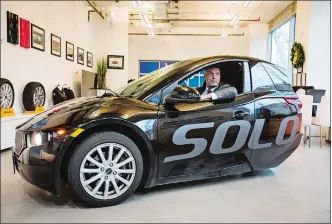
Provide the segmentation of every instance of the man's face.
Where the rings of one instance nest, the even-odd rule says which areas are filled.
[[[204,75],[206,83],[206,86],[218,86],[220,82],[220,70],[217,68],[210,68],[212,69],[207,69],[207,70]]]

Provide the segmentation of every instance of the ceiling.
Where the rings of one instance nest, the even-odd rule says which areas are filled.
[[[142,2],[140,6],[135,5],[134,1],[95,1],[97,8],[109,14],[111,13],[113,6],[128,7],[129,9],[130,30],[140,32],[147,29],[147,27],[143,22],[138,13],[146,13],[148,17],[153,29],[162,32],[164,28],[221,28],[241,29],[246,27],[251,23],[268,23],[294,1],[247,1],[251,3],[246,7],[243,6],[246,1],[135,1],[138,2]],[[230,25],[230,23],[234,16],[239,16],[239,21],[235,27]]]

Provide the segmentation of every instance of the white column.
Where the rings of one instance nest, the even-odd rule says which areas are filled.
[[[330,53],[330,1],[297,1],[296,28],[296,32],[295,41],[301,43],[304,49],[305,55],[305,62],[302,70],[307,74],[307,85],[312,86],[316,89],[326,89],[327,104],[326,108],[327,116],[322,119],[328,123],[330,122],[330,83],[331,75],[330,66],[331,62]],[[312,135],[319,135],[318,129],[313,129]]]
[[[249,56],[252,57],[262,59],[264,60],[268,60],[268,24],[251,24],[248,26],[249,44]]]
[[[309,1],[297,1],[296,17],[295,32],[295,41],[300,43],[303,46],[305,55],[309,54],[308,53],[309,30],[310,16],[310,6],[311,2]],[[307,72],[307,63],[305,62],[303,66],[303,72]],[[296,72],[296,70],[293,71]]]
[[[124,7],[118,7],[114,6],[112,9],[112,16],[106,20],[107,24],[104,32],[100,32],[99,40],[98,44],[100,49],[100,55],[106,57],[109,55],[119,55],[124,56],[124,69],[108,69],[106,77],[106,86],[111,89],[115,90],[126,84],[128,80],[128,59],[129,55],[128,50],[128,25],[129,21],[128,8]]]

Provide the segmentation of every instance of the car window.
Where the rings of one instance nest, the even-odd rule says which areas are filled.
[[[228,84],[236,89],[238,94],[251,91],[251,86],[250,71],[248,62],[238,61],[226,61],[222,62],[216,63],[212,65],[205,66],[199,70],[187,76],[183,76],[182,80],[178,80],[170,86],[163,91],[162,96],[163,98],[161,103],[164,104],[167,96],[178,86],[188,86],[197,89],[200,93],[200,94],[204,93],[206,89],[205,84],[204,73],[208,67],[215,67],[219,68],[221,77],[223,84]]]
[[[195,59],[189,59],[191,60],[187,60],[171,64],[172,65],[165,66],[157,70],[147,74],[137,79],[118,89],[114,91],[116,93],[122,96],[134,98],[138,97],[145,92],[168,77],[172,72],[177,70],[195,61]]]
[[[274,65],[266,63],[262,63],[264,67],[269,74],[272,80],[275,85],[276,89],[280,91],[293,91],[292,87],[288,82],[288,78],[285,71],[283,71],[283,69]]]
[[[273,90],[277,90],[276,89],[269,75],[266,71],[262,64],[259,62],[253,62],[255,63],[251,63],[251,67],[252,85],[252,91],[255,92],[261,92]]]

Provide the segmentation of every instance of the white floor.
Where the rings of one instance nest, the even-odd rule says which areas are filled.
[[[182,184],[177,184],[155,188],[145,193],[137,193],[124,203],[114,207],[110,207],[94,209],[80,208],[66,197],[56,197],[27,183],[17,174],[13,174],[10,151],[1,153],[1,222],[111,222],[254,222],[330,222],[330,145],[324,144],[323,148],[319,148],[318,139],[313,139],[311,148],[301,145],[298,149],[287,161],[277,168],[260,172],[253,176],[238,176],[221,178],[205,181],[199,181]]]

